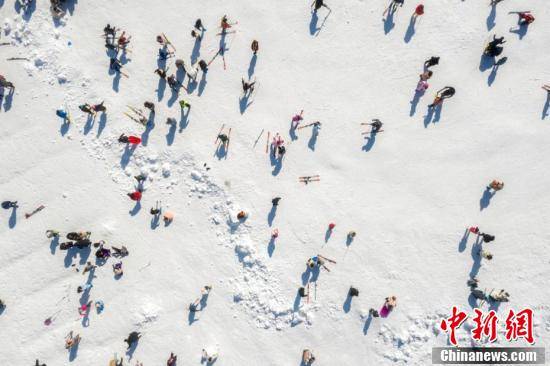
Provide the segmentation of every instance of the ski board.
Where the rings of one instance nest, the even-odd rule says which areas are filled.
[[[161,34],[165,40],[167,44],[168,45],[172,47],[175,52],[176,50],[176,48],[174,46],[166,36],[164,33],[161,33]]]
[[[29,58],[19,57],[10,57],[12,58],[8,58],[5,60],[10,61],[19,60],[26,61],[30,61],[30,59]]]
[[[266,143],[266,147],[265,151],[267,155],[268,152],[269,144],[270,135],[270,131],[268,131]]]
[[[306,125],[297,127],[296,129],[300,129],[312,126],[317,122],[319,122],[317,121],[315,122],[313,122]]]
[[[368,134],[375,133],[375,134],[377,133],[384,132],[384,130],[380,130],[375,132],[371,131],[362,132],[362,135],[366,135]]]
[[[262,130],[255,142],[253,146],[254,147],[256,146],[259,140],[264,132],[264,129],[262,129]]]
[[[141,122],[141,121],[137,119],[133,116],[131,115],[127,112],[123,112],[125,115],[137,123],[138,123],[143,126],[147,125]]]
[[[0,46],[12,45],[11,44],[10,42],[2,42],[1,44],[0,42]]]
[[[230,137],[231,133],[231,129],[230,127],[228,134],[227,146],[225,148],[225,158],[227,158],[227,155],[229,151]]]
[[[143,113],[143,111],[137,108],[133,107],[129,105],[126,106],[135,113],[139,115],[141,117],[146,118],[146,117]]]
[[[30,218],[30,217],[44,209],[45,207],[44,205],[40,205],[40,206],[35,209],[35,210],[30,213],[25,213],[25,217],[26,219]]]

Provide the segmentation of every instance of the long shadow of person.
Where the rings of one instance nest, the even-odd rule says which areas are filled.
[[[371,131],[370,135],[366,137],[365,136],[366,142],[365,144],[362,148],[363,151],[368,152],[372,149],[375,143],[377,133],[375,132]]]
[[[414,15],[412,16],[411,16],[410,20],[406,33],[404,37],[404,41],[405,43],[409,43],[414,35],[415,33],[415,29],[416,19],[417,19]]]
[[[273,205],[269,213],[268,212],[267,222],[268,220],[268,224],[271,228],[273,222],[276,215],[277,207],[277,205]]]
[[[268,251],[269,258],[270,256],[271,258],[273,254],[275,249],[275,238],[272,237],[269,242],[267,247]]]
[[[195,38],[194,47],[193,45],[192,53],[190,58],[191,60],[191,64],[195,64],[198,59],[200,55],[201,41],[200,42],[198,38]]]
[[[118,93],[119,92],[119,88],[121,76],[121,73],[113,70],[109,69],[109,74],[112,75],[114,74],[112,85],[112,89],[116,92]]]
[[[95,118],[91,115],[88,115],[87,118],[85,125],[83,129],[83,134],[86,135],[90,132],[93,127],[95,122]]]
[[[471,256],[473,261],[471,270],[469,274],[470,278],[475,278],[479,272],[479,271],[481,267],[481,257],[479,252],[482,248],[482,244],[479,238],[480,237],[478,237],[475,242],[472,246],[471,252]]]
[[[460,241],[458,246],[458,250],[459,252],[463,252],[466,249],[467,243],[469,236],[469,231],[467,227]]]
[[[421,98],[424,94],[426,92],[422,91],[415,90],[415,94],[414,94],[413,98],[410,103],[411,103],[410,115],[411,117],[415,114],[417,106]]]
[[[488,86],[491,86],[495,80],[499,67],[505,63],[506,63],[507,59],[507,57],[502,57],[504,58],[499,59],[493,66],[490,74],[488,78]]]
[[[189,310],[188,317],[188,324],[191,325],[198,320],[196,317],[196,311]]]
[[[544,106],[543,107],[541,118],[543,121],[549,113],[548,112],[550,108],[550,92],[547,92],[547,94]]]
[[[300,290],[297,290],[295,299],[294,300],[293,307],[293,311],[296,312],[299,310],[300,305],[301,301],[301,297],[299,291]]]
[[[352,296],[351,296],[348,294],[344,303],[343,304],[343,309],[345,313],[349,313],[349,312],[351,309]]]
[[[394,12],[393,7],[390,7],[387,12],[387,15],[385,19],[383,19],[384,31],[384,32],[386,35],[393,29],[395,25],[394,20]]]
[[[198,86],[198,96],[201,96],[203,93],[205,89],[207,84],[206,74],[207,73],[203,72],[201,78],[201,79]]]
[[[179,131],[180,133],[185,129],[188,127],[190,121],[189,120],[190,109],[188,108],[186,109],[181,109],[181,115],[179,123]]]
[[[313,151],[315,151],[317,140],[319,133],[318,129],[315,127],[312,128],[312,133],[308,142],[308,148]]]
[[[363,330],[363,334],[366,335],[367,335],[369,329],[373,318],[371,314],[370,313],[367,319],[366,318],[365,324]]]
[[[62,136],[66,136],[64,135],[68,132],[70,125],[70,123],[68,121],[64,121],[61,125],[59,130],[61,135]]]
[[[135,205],[131,211],[129,211],[129,213],[132,217],[133,216],[137,215],[141,209],[141,205],[140,201],[136,201]]]
[[[249,106],[254,102],[252,101],[248,102],[251,95],[251,93],[246,93],[239,98],[239,109],[241,114],[245,114],[244,113]]]
[[[69,355],[69,362],[71,362],[75,360],[77,356],[79,344],[79,342],[75,344],[70,348]]]
[[[171,123],[168,131],[166,135],[166,137],[167,145],[170,146],[173,144],[177,127],[175,123]]]
[[[126,144],[123,154],[122,153],[120,164],[123,169],[127,166],[133,154],[137,147],[136,145]]]
[[[316,11],[312,11],[311,16],[311,18],[309,26],[309,30],[311,35],[315,35],[320,28],[317,27],[318,20],[318,16]]]
[[[145,129],[141,136],[141,143],[143,146],[147,146],[148,141],[150,133],[155,126],[154,120],[151,119],[150,118],[146,124]]]
[[[59,242],[59,236],[54,236],[51,241],[50,246],[50,250],[52,255],[55,254],[57,246],[58,246]]]
[[[215,156],[220,160],[227,157],[227,153],[226,144],[222,143],[219,143],[215,153]]]
[[[159,78],[157,89],[157,100],[160,101],[163,99],[166,87],[166,80],[160,77]]]
[[[492,3],[490,12],[486,20],[487,30],[489,31],[496,25],[495,21],[496,17],[496,8],[497,4],[496,3]]]
[[[482,196],[480,200],[480,211],[488,207],[492,198],[496,193],[497,192],[492,192],[488,186],[484,191]]]
[[[155,216],[154,214],[151,220],[151,229],[155,230],[160,224],[160,214],[156,214]]]
[[[17,220],[17,206],[13,206],[12,209],[8,223],[9,228],[12,229],[16,226]]]
[[[443,106],[443,103],[440,103],[433,108],[434,110],[434,114],[432,122],[434,124],[440,121],[441,117],[442,110]]]
[[[517,28],[515,29],[510,29],[510,33],[513,33],[518,35],[519,39],[521,41],[526,34],[528,29],[528,25],[526,24],[519,24]]]
[[[106,113],[102,113],[98,122],[98,128],[96,137],[99,138],[101,135],[103,131],[106,126],[107,119],[107,115]]]
[[[8,94],[4,96],[4,111],[8,112],[11,108],[13,100],[14,91],[12,88]]]
[[[133,343],[128,348],[126,352],[126,356],[127,355],[129,359],[132,359],[134,353],[138,345],[138,342],[140,341],[137,341]]]
[[[250,79],[254,73],[257,60],[257,56],[258,55],[254,54],[251,59],[249,64],[248,71],[248,78]]]

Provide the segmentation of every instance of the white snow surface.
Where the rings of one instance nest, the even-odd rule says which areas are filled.
[[[478,272],[481,289],[506,288],[512,299],[498,308],[499,315],[526,307],[534,308],[536,345],[547,345],[550,338],[549,178],[550,130],[546,93],[539,86],[550,81],[548,43],[550,36],[550,9],[544,0],[504,1],[492,10],[487,1],[428,0],[411,37],[408,19],[418,3],[408,0],[389,23],[381,20],[387,1],[327,1],[333,12],[321,8],[315,21],[307,1],[237,1],[119,0],[69,1],[68,15],[54,23],[47,1],[38,1],[32,13],[26,13],[10,0],[0,0],[0,42],[12,42],[0,48],[0,73],[17,86],[13,97],[4,99],[0,111],[1,199],[20,202],[15,216],[3,209],[0,230],[0,298],[8,305],[0,316],[0,365],[31,366],[37,357],[48,365],[106,365],[116,353],[133,366],[138,359],[146,366],[164,364],[171,351],[177,354],[180,365],[199,365],[202,348],[220,352],[216,365],[299,365],[303,348],[312,349],[319,365],[429,365],[433,346],[446,346],[448,337],[437,329],[454,304],[471,313],[466,282],[471,272]],[[224,14],[238,23],[227,37],[226,70],[220,57],[212,63],[204,84],[179,96],[192,104],[188,120],[170,130],[166,117],[182,118],[177,100],[169,88],[158,94],[156,35],[164,32],[176,47],[176,56],[188,62],[195,43],[189,32],[199,16],[207,29],[198,58],[210,60],[219,47],[219,20]],[[88,259],[94,262],[94,251],[62,251],[43,234],[53,228],[63,232],[91,230],[93,241],[104,240],[109,245],[125,245],[131,254],[122,260],[125,274],[116,281],[111,270],[112,258],[95,272],[88,298],[106,303],[102,314],[91,311],[88,322],[83,322],[76,309],[88,299],[75,291],[89,279],[78,271]],[[108,72],[109,61],[101,35],[107,22],[126,31],[132,38],[124,70],[131,77],[118,80]],[[117,140],[120,133],[142,135],[145,129],[125,116],[126,105],[140,106],[147,99],[157,103],[155,127],[142,136],[144,144],[129,154]],[[308,258],[319,253],[337,261],[312,284],[310,303],[296,301]],[[504,54],[509,60],[495,72],[479,66],[483,47],[492,34],[505,35]],[[495,242],[484,245],[495,257],[476,268],[472,235],[466,244],[462,239],[466,227],[473,225],[497,236]],[[433,55],[441,56],[427,92],[412,111],[411,102],[423,61]],[[282,134],[288,150],[279,173],[265,152],[268,131]],[[426,109],[437,89],[453,85],[457,92],[429,122]],[[297,140],[289,138],[290,118],[304,109],[304,124],[319,120],[323,124],[316,142],[309,127],[297,131]],[[149,209],[158,200],[176,216],[172,225],[152,227]],[[251,104],[240,113],[241,78],[252,71],[258,82]],[[386,296],[397,295],[399,305],[389,317],[366,322],[369,307],[380,308]],[[216,157],[214,139],[222,124],[232,129],[228,157]],[[104,100],[109,111],[91,124],[76,106]],[[206,308],[191,319],[187,308],[207,283],[213,286]],[[517,26],[516,10],[532,10],[536,20],[522,37],[509,31]],[[482,211],[479,203],[486,185],[496,177],[506,184]],[[128,198],[138,173],[148,174],[140,209]],[[381,118],[384,132],[368,143],[360,123]],[[130,360],[123,340],[134,329],[144,334]],[[76,352],[64,349],[64,336],[72,330],[83,338]],[[74,123],[65,131],[54,110],[67,105]],[[350,284],[361,290],[349,308],[344,304]],[[283,197],[271,225],[268,218],[274,196]],[[298,176],[320,174],[321,181],[305,185],[298,182]],[[252,68],[250,42],[257,38],[261,49]],[[467,326],[458,333],[461,345],[470,346]],[[42,204],[47,208],[27,220],[23,215]],[[324,235],[330,221],[337,225],[327,242]],[[246,222],[235,219],[240,209],[249,213]],[[272,229],[281,231],[273,246],[269,244]],[[347,246],[346,233],[356,231],[356,239]],[[7,57],[26,57],[30,61],[7,61]],[[171,72],[175,72],[174,59],[168,59]]]

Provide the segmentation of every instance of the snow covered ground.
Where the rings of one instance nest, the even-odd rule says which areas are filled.
[[[219,350],[217,365],[299,365],[303,348],[313,349],[318,365],[429,365],[432,346],[447,345],[447,336],[437,329],[454,304],[471,313],[466,282],[476,272],[482,289],[506,288],[512,300],[498,309],[501,316],[511,309],[534,308],[536,345],[545,347],[550,339],[550,259],[548,255],[550,207],[548,163],[550,154],[548,99],[539,86],[550,81],[548,46],[550,10],[545,1],[504,1],[492,9],[486,1],[424,0],[426,12],[411,30],[409,19],[417,3],[408,0],[392,19],[382,20],[387,1],[329,1],[332,12],[322,9],[312,17],[309,2],[281,1],[119,0],[70,1],[68,14],[57,23],[52,20],[47,1],[41,1],[27,14],[10,0],[0,0],[1,42],[12,42],[0,48],[0,73],[17,86],[14,96],[3,100],[0,112],[1,200],[19,200],[20,209],[3,211],[0,229],[0,297],[8,305],[0,316],[0,365],[33,365],[36,358],[50,365],[106,365],[115,353],[148,365],[163,364],[173,351],[182,365],[200,364],[201,349]],[[219,47],[219,19],[225,14],[238,25],[227,38],[226,71],[220,57],[213,62],[204,82],[184,98],[192,104],[190,115],[174,129],[165,124],[166,117],[182,118],[176,94],[158,87],[156,35],[164,32],[175,45],[177,57],[189,61],[195,45],[189,34],[198,16],[208,29],[196,57],[210,60]],[[93,240],[129,248],[122,279],[113,279],[112,260],[96,270],[91,291],[83,297],[75,291],[89,279],[75,270],[94,258],[94,252],[62,251],[43,234],[52,227],[63,232],[91,230]],[[133,36],[124,69],[130,77],[117,79],[110,71],[101,33],[108,22]],[[337,261],[311,284],[311,303],[298,302],[297,289],[307,280],[305,260],[319,253]],[[494,254],[493,261],[479,263],[471,238],[463,240],[465,228],[473,224],[496,236],[496,241],[484,246]],[[140,106],[147,99],[158,104],[154,128],[146,131],[123,114],[127,105]],[[495,71],[480,58],[491,34],[505,35],[504,54],[508,61]],[[433,54],[441,57],[425,96],[411,104],[422,63]],[[273,166],[265,150],[267,132],[283,134],[288,151],[281,167]],[[323,126],[316,140],[310,128],[298,130],[296,141],[289,138],[290,118],[303,108],[306,123],[320,120]],[[149,209],[158,200],[176,215],[172,225],[152,227]],[[388,318],[367,321],[368,308],[379,308],[388,295],[397,295],[398,307]],[[433,116],[426,111],[436,91],[446,86],[455,86],[457,93]],[[90,124],[77,105],[105,100],[107,115]],[[228,157],[216,156],[214,140],[222,124],[232,128]],[[206,309],[192,318],[187,309],[205,284],[213,285]],[[149,174],[140,208],[127,198],[139,172]],[[105,310],[83,322],[76,309],[89,299],[104,301]],[[241,77],[257,77],[257,90],[246,109],[240,100]],[[517,24],[516,10],[531,10],[536,18],[525,34],[510,33]],[[360,123],[381,118],[385,131],[368,141]],[[116,140],[121,133],[141,135],[144,144],[129,152]],[[134,354],[126,356],[124,338],[135,329],[144,334]],[[506,184],[487,204],[482,198],[486,184],[497,177]],[[78,349],[71,353],[64,349],[64,337],[71,329],[83,337]],[[66,130],[54,111],[67,104],[75,122]],[[305,185],[298,182],[298,176],[320,174],[321,181]],[[261,44],[257,59],[251,62],[250,42],[255,38]],[[47,208],[26,221],[24,214],[42,203]],[[350,284],[360,289],[360,297],[345,301]],[[272,197],[283,197],[275,215],[270,214]],[[468,327],[462,327],[460,344],[469,345]],[[242,209],[250,214],[242,224],[235,216]],[[272,229],[281,231],[276,243],[269,245]],[[329,239],[324,238],[330,221],[337,225]],[[356,239],[347,245],[346,233],[356,230]],[[26,57],[30,61],[6,61],[10,57]]]

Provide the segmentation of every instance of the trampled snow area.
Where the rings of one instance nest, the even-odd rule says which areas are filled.
[[[69,1],[67,16],[54,23],[47,1],[38,1],[27,14],[10,0],[0,0],[1,41],[12,45],[0,46],[0,73],[17,86],[14,95],[3,100],[0,110],[0,200],[18,200],[18,211],[1,210],[0,243],[0,298],[8,305],[0,315],[0,365],[31,366],[37,358],[48,365],[107,365],[115,353],[148,366],[165,364],[171,351],[177,354],[179,365],[200,365],[202,348],[220,352],[216,365],[300,365],[303,348],[312,349],[318,365],[429,365],[432,346],[447,346],[447,337],[438,327],[454,305],[472,314],[467,280],[476,273],[482,290],[505,288],[512,297],[497,309],[502,318],[511,309],[534,308],[536,346],[548,345],[550,338],[549,178],[550,130],[547,93],[539,88],[550,80],[550,8],[545,0],[505,0],[492,9],[488,0],[425,0],[425,12],[410,29],[410,17],[418,3],[408,0],[391,19],[382,20],[388,1],[331,0],[312,17],[308,1],[93,0]],[[177,97],[156,75],[158,47],[154,37],[162,32],[175,44],[177,58],[210,60],[219,48],[219,20],[225,14],[238,23],[226,37],[225,70],[220,56],[210,65],[205,81]],[[125,245],[131,254],[123,259],[124,275],[117,281],[112,272],[113,258],[95,271],[95,279],[80,273],[87,260],[95,261],[95,249],[63,251],[43,234],[50,228],[63,232],[91,230],[93,243],[104,239],[107,247]],[[101,34],[107,22],[126,31],[132,38],[123,69],[130,78],[109,74],[109,61]],[[312,276],[310,301],[297,297],[297,289],[307,281],[306,260],[319,253],[338,262]],[[508,62],[495,70],[480,57],[491,35],[505,36],[504,53]],[[156,102],[154,125],[146,129],[124,115],[128,105],[140,107],[146,99]],[[423,62],[431,56],[441,56],[425,96],[411,104]],[[479,260],[473,236],[463,239],[465,228],[474,225],[497,238],[483,247],[494,255],[493,261]],[[288,149],[281,166],[273,165],[266,151],[267,132],[282,134]],[[149,210],[157,200],[176,215],[172,225],[152,225]],[[317,138],[310,127],[298,130],[294,141],[289,134],[292,116],[304,109],[304,123],[323,122]],[[427,109],[437,89],[453,85],[457,93],[432,115]],[[368,308],[379,309],[389,295],[397,295],[398,307],[386,318],[368,319]],[[77,105],[105,100],[108,112],[91,123]],[[228,155],[216,154],[215,138],[223,123],[232,129]],[[149,174],[140,208],[127,197],[140,173]],[[213,286],[205,309],[192,316],[187,309],[207,283]],[[76,309],[88,300],[103,300],[105,309],[83,321]],[[518,10],[531,10],[537,20],[523,33],[514,33]],[[242,102],[241,77],[257,78],[256,94]],[[208,30],[196,51],[190,31],[198,17]],[[116,140],[122,134],[142,136],[143,144],[131,152]],[[361,123],[382,119],[384,132],[369,140]],[[497,177],[506,185],[489,200],[482,199],[486,185]],[[66,351],[63,338],[71,330],[83,337],[77,350]],[[128,356],[124,339],[134,330],[143,333],[136,350]],[[54,111],[67,105],[74,121],[67,129]],[[469,346],[472,320],[459,330],[459,344]],[[178,102],[182,97],[193,105],[187,119],[183,119]],[[320,182],[299,183],[298,176],[320,174]],[[258,39],[261,50],[252,62],[251,40]],[[89,281],[94,287],[82,296],[75,289]],[[361,292],[350,302],[346,295],[351,284]],[[23,216],[41,204],[46,208],[28,220]],[[271,198],[283,197],[275,213],[271,212]],[[250,215],[243,223],[235,218],[241,209]],[[271,230],[278,228],[280,236],[270,245]],[[345,242],[349,230],[358,232],[354,241]],[[177,119],[175,128],[164,123],[169,116]],[[331,235],[325,237],[330,222],[337,224]],[[6,61],[11,57],[26,57],[30,61]],[[170,73],[175,73],[174,59],[169,59]],[[509,345],[501,334],[497,345]]]

